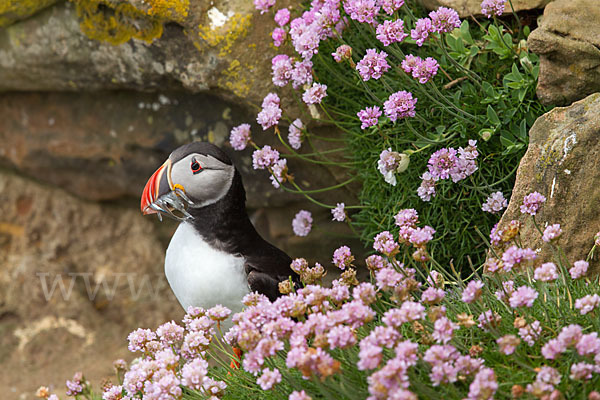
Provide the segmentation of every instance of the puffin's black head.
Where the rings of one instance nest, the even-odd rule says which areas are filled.
[[[224,197],[228,192],[233,183],[236,170],[229,156],[215,145],[204,142],[192,142],[192,143],[184,145],[173,151],[165,163],[151,176],[144,189],[141,200],[141,209],[144,214],[151,214],[159,212],[156,206],[158,200],[168,195],[173,198],[167,203],[171,206],[179,200],[176,194],[192,203],[192,207],[203,207],[215,203]]]

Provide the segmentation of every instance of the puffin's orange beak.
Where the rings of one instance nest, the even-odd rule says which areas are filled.
[[[170,177],[172,163],[169,158],[162,166],[155,171],[146,184],[141,197],[141,210],[144,215],[158,213],[150,206],[161,196],[167,193],[173,189],[173,186]]]

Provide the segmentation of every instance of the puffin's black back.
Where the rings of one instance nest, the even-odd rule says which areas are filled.
[[[243,256],[246,261],[245,266],[251,290],[260,292],[273,300],[279,296],[278,283],[291,277],[299,285],[299,276],[290,269],[291,259],[286,253],[264,240],[256,231],[247,214],[245,204],[246,198],[245,191],[239,171],[235,169],[233,180],[230,188],[226,195],[217,202],[201,208],[191,208],[187,211],[194,217],[192,224],[200,235],[212,246],[227,253]],[[171,156],[173,162],[180,159],[193,152],[212,156],[225,163],[232,165],[232,161],[226,153],[217,147],[209,143],[193,142],[174,151]]]

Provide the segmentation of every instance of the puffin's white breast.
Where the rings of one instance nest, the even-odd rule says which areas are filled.
[[[204,241],[190,223],[182,222],[173,236],[166,252],[165,267],[165,273],[168,281],[174,293],[185,310],[190,306],[209,308],[220,303],[235,312],[241,311],[242,306],[241,299],[250,292],[244,267],[244,259],[224,252],[214,248]]]

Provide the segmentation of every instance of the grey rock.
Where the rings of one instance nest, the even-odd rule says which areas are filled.
[[[543,104],[568,105],[600,90],[600,24],[600,8],[595,0],[556,0],[546,7],[540,27],[532,32],[528,39],[528,44],[531,50],[540,55],[540,71],[537,94]]]
[[[524,246],[540,250],[539,262],[554,261],[550,245],[542,241],[530,217],[522,215],[519,208],[527,194],[537,191],[547,198],[536,218],[543,231],[546,224],[560,224],[564,233],[557,242],[564,250],[570,263],[586,258],[594,242],[594,236],[600,229],[600,215],[598,208],[600,197],[600,173],[597,167],[597,162],[600,157],[600,147],[598,139],[600,134],[600,93],[596,93],[566,108],[556,108],[539,118],[530,130],[530,144],[517,172],[516,182],[509,205],[499,224],[500,229],[505,228],[511,220],[518,220],[522,222],[521,239]],[[600,266],[597,255],[590,263],[590,268],[596,272],[600,272]]]

